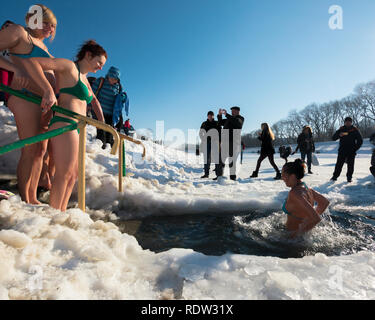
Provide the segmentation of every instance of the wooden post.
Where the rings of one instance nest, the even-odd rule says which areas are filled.
[[[78,125],[79,131],[80,129],[79,140],[79,158],[78,169],[79,173],[78,182],[78,203],[79,209],[81,209],[84,213],[85,211],[85,193],[86,189],[85,184],[85,165],[86,143],[86,124],[84,121],[80,121]]]

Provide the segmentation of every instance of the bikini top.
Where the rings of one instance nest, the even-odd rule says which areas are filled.
[[[282,209],[285,214],[289,215],[298,220],[304,220],[303,218],[297,217],[289,212],[286,208],[287,200],[288,199],[286,199],[283,204]],[[302,182],[303,185],[307,190],[308,188],[305,182]]]
[[[44,50],[38,46],[34,44],[31,37],[29,32],[26,30],[27,31],[29,40],[32,45],[32,49],[30,53],[28,54],[24,54],[8,53],[11,55],[21,58],[34,58],[32,57],[40,58],[50,58],[51,56]]]
[[[76,85],[72,87],[68,88],[62,88],[60,89],[60,93],[70,94],[70,95],[74,96],[79,99],[87,102],[87,104],[90,104],[93,98],[93,95],[89,97],[89,91],[87,86],[81,81],[80,76],[80,71],[79,66],[77,63],[76,66],[78,70],[78,81]]]

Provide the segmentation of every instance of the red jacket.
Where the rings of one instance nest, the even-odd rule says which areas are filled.
[[[130,130],[131,124],[130,126],[130,121],[128,120],[126,120],[124,124],[125,129],[126,128],[129,128]]]

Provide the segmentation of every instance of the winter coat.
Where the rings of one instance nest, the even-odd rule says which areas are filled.
[[[225,119],[222,118],[222,115],[218,115],[218,121],[220,126],[223,126],[223,129],[231,129],[229,130],[238,129],[242,129],[244,121],[244,118],[241,116],[240,115],[234,116],[227,114]]]
[[[257,138],[262,141],[261,150],[261,154],[266,156],[275,154],[275,150],[273,146],[273,141],[270,135],[268,130],[263,130],[262,134]]]
[[[296,153],[298,150],[298,149],[303,153],[315,152],[315,146],[313,138],[311,134],[306,135],[305,133],[301,133],[298,137],[297,142],[298,145],[296,149]]]
[[[353,126],[349,127],[344,126],[337,130],[333,137],[331,138],[335,141],[339,139],[340,139],[339,153],[347,155],[351,155],[356,153],[359,150],[363,143],[363,140],[360,132],[357,128]],[[340,133],[346,133],[348,134],[341,137],[340,138]]]
[[[208,120],[204,122],[203,122],[200,129],[200,137],[202,141],[202,143],[205,139],[206,133],[212,129],[214,129],[218,131],[218,138],[220,135],[220,129],[218,121],[212,120],[214,121],[210,121]],[[211,144],[211,136],[208,136],[207,139],[207,146],[208,148]]]
[[[237,146],[236,144],[234,149],[234,139],[233,134],[235,129],[240,130],[242,130],[243,125],[244,121],[244,117],[240,116],[241,115],[234,116],[227,114],[225,119],[222,118],[222,115],[218,115],[218,118],[219,126],[229,130],[229,155],[232,156],[235,152],[240,152],[241,149],[240,140]],[[224,137],[221,134],[220,138]],[[241,133],[240,131],[240,135],[241,137]]]

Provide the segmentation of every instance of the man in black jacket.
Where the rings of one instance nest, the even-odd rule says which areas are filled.
[[[336,165],[335,170],[331,179],[332,181],[336,181],[339,176],[340,176],[344,163],[347,162],[347,181],[352,183],[352,177],[354,170],[354,165],[356,153],[359,150],[363,143],[363,140],[360,132],[357,128],[352,125],[353,120],[349,117],[347,117],[343,127],[336,131],[332,138],[335,141],[340,138],[340,144],[339,148],[337,161]]]
[[[231,108],[231,116],[224,110],[220,109],[219,111],[218,118],[219,126],[224,128],[221,132],[221,151],[220,149],[221,159],[219,169],[217,172],[217,176],[214,180],[223,175],[224,168],[226,159],[231,157],[229,166],[230,168],[230,179],[236,180],[236,165],[237,159],[241,151],[241,132],[244,122],[244,118],[240,114],[240,109],[237,105]],[[223,113],[226,117],[226,119],[222,118]]]
[[[208,178],[212,159],[215,164],[215,171],[217,172],[219,164],[219,140],[220,128],[217,121],[214,120],[214,113],[210,110],[207,115],[207,121],[202,123],[200,133],[199,133],[201,141],[201,149],[204,154],[204,175],[200,178]]]

